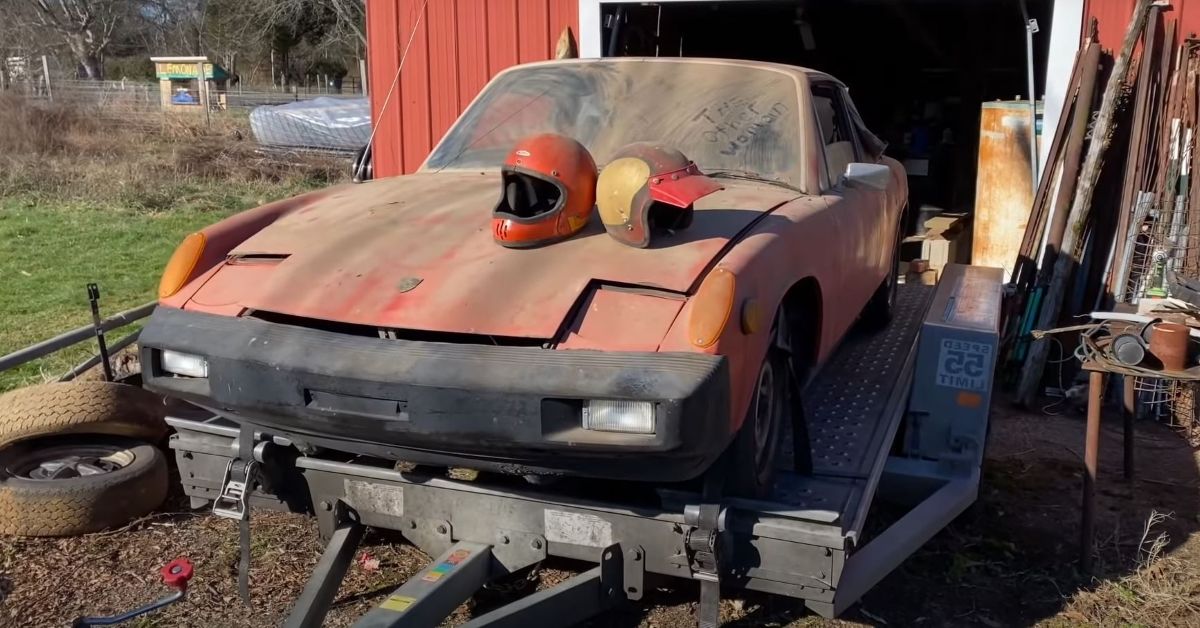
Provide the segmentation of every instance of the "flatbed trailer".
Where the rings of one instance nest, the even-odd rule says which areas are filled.
[[[556,556],[597,565],[549,590],[537,592],[470,621],[471,626],[572,625],[627,599],[640,599],[651,574],[701,580],[700,623],[714,624],[720,588],[754,590],[802,599],[812,611],[829,618],[841,613],[976,500],[985,441],[1000,310],[1001,278],[998,269],[951,265],[937,286],[901,285],[894,321],[882,332],[852,334],[806,390],[793,432],[807,431],[807,438],[788,439],[810,450],[811,467],[781,469],[774,493],[766,500],[726,498],[699,483],[660,487],[631,483],[564,480],[541,487],[513,477],[480,475],[470,482],[416,470],[400,471],[391,462],[326,451],[299,452],[289,440],[217,417],[169,417],[183,487],[197,508],[229,494],[229,469],[252,450],[260,484],[243,498],[249,507],[314,512],[327,547],[285,626],[320,626],[367,526],[393,530],[436,559],[355,624],[361,626],[435,626],[485,583]],[[901,514],[869,535],[866,524],[877,500],[897,505]]]

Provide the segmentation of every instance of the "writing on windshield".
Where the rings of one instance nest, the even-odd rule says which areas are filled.
[[[513,145],[525,136],[547,132],[562,133],[582,142],[600,165],[625,144],[638,141],[653,141],[676,147],[705,169],[752,173],[770,179],[798,183],[800,136],[796,83],[789,74],[768,68],[714,62],[663,60],[602,60],[586,62],[526,66],[507,72],[490,83],[430,156],[426,169],[497,168]]]

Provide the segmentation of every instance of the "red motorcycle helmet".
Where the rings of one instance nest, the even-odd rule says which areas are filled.
[[[548,133],[528,137],[518,142],[506,159],[501,169],[503,192],[493,212],[493,235],[496,242],[509,248],[530,248],[566,239],[581,230],[589,220],[595,204],[597,169],[590,152],[576,140],[562,135]]]
[[[608,234],[624,244],[638,248],[647,248],[655,231],[684,229],[692,223],[694,201],[724,188],[717,181],[704,175],[696,165],[679,150],[645,142],[628,144],[619,150],[600,173],[597,185],[597,207]]]

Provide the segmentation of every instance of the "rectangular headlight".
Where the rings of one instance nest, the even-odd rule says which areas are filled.
[[[163,350],[161,354],[161,367],[165,372],[177,375],[196,378],[208,378],[208,365],[205,357],[169,350]]]
[[[591,400],[584,403],[582,414],[582,427],[587,430],[647,434],[655,434],[654,404],[652,402],[616,400]]]

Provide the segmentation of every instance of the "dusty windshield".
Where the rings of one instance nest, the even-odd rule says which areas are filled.
[[[555,132],[579,139],[591,152],[601,166],[623,145],[637,141],[658,141],[678,148],[707,171],[729,170],[798,184],[800,132],[795,79],[784,73],[750,66],[692,62],[614,61],[537,66],[513,70],[495,80],[466,112],[426,162],[425,170],[498,167],[517,140],[534,133]]]

